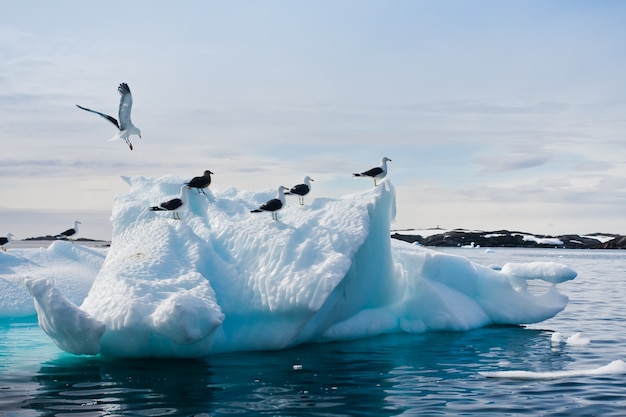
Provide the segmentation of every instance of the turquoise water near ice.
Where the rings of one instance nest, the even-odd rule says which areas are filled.
[[[277,352],[249,352],[226,354],[193,361],[151,360],[117,360],[74,356],[61,352],[36,325],[36,318],[0,321],[0,415],[31,416],[161,416],[215,416],[248,415],[299,416],[484,415],[619,416],[626,407],[626,375],[585,376],[551,379],[526,380],[483,377],[481,371],[519,370],[539,372],[598,368],[618,359],[626,360],[626,307],[622,299],[626,291],[626,251],[597,251],[530,249],[495,249],[489,254],[483,249],[441,249],[486,265],[501,265],[508,262],[555,261],[572,267],[580,274],[575,280],[559,285],[560,290],[571,298],[567,308],[553,319],[529,326],[496,326],[465,332],[434,332],[415,335],[396,334],[355,341],[308,345]],[[592,342],[587,345],[552,345],[551,336],[556,330],[566,337],[579,332]],[[545,290],[541,284],[532,291]]]

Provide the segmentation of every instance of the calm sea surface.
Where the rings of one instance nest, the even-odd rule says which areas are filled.
[[[439,332],[416,335],[398,334],[357,341],[303,346],[285,351],[227,354],[194,361],[148,360],[119,361],[77,357],[60,352],[38,327],[35,320],[0,320],[0,415],[31,416],[163,416],[221,416],[244,415],[294,416],[478,415],[623,416],[626,412],[626,375],[585,376],[532,380],[488,378],[478,373],[485,371],[520,370],[538,372],[594,369],[618,359],[626,360],[626,306],[622,299],[626,293],[626,251],[598,251],[530,249],[496,249],[491,254],[482,249],[441,249],[445,252],[463,255],[478,263],[489,265],[510,262],[554,261],[571,266],[580,274],[574,281],[559,285],[560,290],[571,298],[568,307],[554,319],[528,326],[491,327],[465,332]],[[551,345],[551,335],[558,331],[565,337],[578,333],[592,341],[586,345]]]

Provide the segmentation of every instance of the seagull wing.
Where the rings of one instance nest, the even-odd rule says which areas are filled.
[[[161,207],[167,210],[175,210],[182,206],[183,203],[181,199],[177,198],[161,203],[160,206]]]
[[[76,105],[78,108],[99,115],[104,118],[108,120],[112,123],[119,129],[120,127],[118,120],[111,116],[94,110],[80,106],[81,105]]]
[[[376,167],[362,173],[359,175],[363,176],[367,176],[372,177],[379,175],[383,173],[383,169],[380,167]]]
[[[210,182],[210,178],[208,178],[203,176],[201,177],[196,177],[192,178],[192,180],[185,184],[188,186],[192,188],[203,188],[207,186]]]
[[[129,86],[125,83],[121,83],[118,88],[118,92],[119,92],[121,96],[118,114],[120,122],[120,126],[119,126],[121,130],[126,130],[129,125],[132,124],[130,120],[130,116],[132,107],[132,95]]]
[[[59,234],[58,236],[66,236],[68,237],[73,235],[77,232],[74,231],[76,230],[72,228],[70,229],[68,229]]]
[[[308,186],[305,184],[299,184],[289,189],[289,193],[303,196],[307,194],[310,190]]]
[[[260,206],[260,209],[266,211],[270,211],[272,212],[278,210],[282,208],[282,204],[281,200],[277,199],[272,199]]]

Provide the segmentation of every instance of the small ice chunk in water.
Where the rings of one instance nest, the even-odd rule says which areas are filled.
[[[551,343],[556,346],[560,345],[564,340],[560,332],[554,332],[551,337]]]
[[[590,345],[590,339],[586,338],[581,335],[581,333],[575,333],[575,334],[571,336],[566,339],[566,343],[569,345],[580,346]]]

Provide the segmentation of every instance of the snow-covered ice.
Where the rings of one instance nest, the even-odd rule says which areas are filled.
[[[318,198],[303,207],[290,199],[278,222],[249,212],[274,196],[274,191],[207,190],[207,196],[190,191],[188,205],[179,211],[182,220],[174,220],[169,214],[149,211],[150,206],[177,194],[183,179],[171,176],[155,179],[139,177],[125,178],[131,190],[116,197],[112,214],[113,242],[96,276],[90,269],[80,278],[73,274],[71,280],[92,284],[84,300],[75,300],[56,277],[33,273],[27,282],[36,301],[41,327],[63,349],[76,354],[99,354],[120,357],[198,357],[225,351],[281,349],[303,343],[367,337],[390,332],[422,332],[432,330],[465,330],[492,324],[523,324],[544,321],[563,310],[569,298],[558,291],[556,285],[577,275],[571,268],[555,263],[507,264],[499,271],[475,264],[463,258],[390,239],[390,225],[395,215],[395,191],[388,179],[364,192],[336,199]],[[539,278],[551,284],[545,293],[533,296],[522,282]],[[77,251],[77,246],[58,241],[59,258]],[[67,331],[74,326],[80,326],[80,331]],[[4,299],[0,311],[7,312]]]
[[[79,354],[96,354],[100,351],[99,341],[105,330],[104,324],[93,319],[85,312],[61,295],[59,290],[54,287],[51,280],[43,278],[38,279],[26,279],[25,283],[29,291],[35,299],[35,306],[37,311],[39,325],[47,334],[54,335],[53,340],[60,348],[70,353]]]
[[[75,304],[81,304],[88,293],[105,259],[106,251],[100,248],[90,248],[65,241],[55,241],[48,248],[10,249],[0,254],[0,317],[27,317],[35,314],[33,299],[24,285],[24,279],[29,277],[44,278],[53,281],[56,288],[71,302]]]
[[[535,242],[539,244],[550,245],[559,246],[564,244],[564,242],[557,238],[539,238],[535,236],[529,235],[523,235],[523,240],[526,241],[530,241]]]

